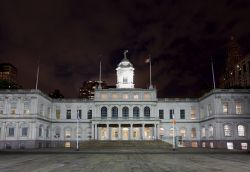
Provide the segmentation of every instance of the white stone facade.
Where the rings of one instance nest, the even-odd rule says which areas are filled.
[[[152,140],[161,139],[168,142],[172,142],[172,129],[173,125],[171,115],[176,119],[175,131],[177,146],[196,147],[226,148],[233,144],[233,149],[249,149],[250,139],[250,90],[213,90],[199,99],[157,99],[155,89],[96,89],[94,100],[74,99],[52,99],[38,90],[4,90],[0,91],[0,149],[17,148],[31,148],[42,147],[75,146],[77,135],[77,114],[79,114],[79,129],[78,136],[80,143],[89,140]]]

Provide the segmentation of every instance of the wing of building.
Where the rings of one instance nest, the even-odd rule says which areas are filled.
[[[166,98],[162,99],[157,98],[157,93],[156,89],[146,89],[134,88],[134,67],[125,56],[116,69],[117,73],[117,88],[105,89],[96,89],[93,100],[81,99],[53,99],[38,90],[0,90],[0,149],[38,148],[41,147],[74,147],[78,136],[80,142],[91,140],[156,140],[160,139],[171,143],[174,134],[178,146],[193,147],[225,148],[232,149],[249,149],[250,139],[250,90],[244,89],[239,90],[227,89],[216,89],[199,98],[193,99]],[[79,127],[77,130],[77,121],[79,121]]]

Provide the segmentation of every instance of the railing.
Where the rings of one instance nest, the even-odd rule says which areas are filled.
[[[103,121],[105,120],[120,121],[133,121],[131,120],[136,121],[142,121],[142,120],[146,121],[144,120],[149,121],[157,121],[160,119],[157,117],[93,117],[92,120],[99,120]]]

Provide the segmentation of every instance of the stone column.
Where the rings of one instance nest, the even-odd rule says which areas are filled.
[[[130,140],[133,140],[133,124],[130,124]]]
[[[156,126],[156,122],[154,125],[154,140],[158,139],[157,138],[157,135],[156,130],[157,132]]]
[[[98,140],[98,135],[97,137],[98,132],[98,128],[96,123],[95,125],[95,140]]]
[[[95,138],[94,131],[95,133],[94,128],[94,124],[92,122],[91,128],[92,126],[91,139],[92,140],[96,139]]]
[[[142,135],[142,140],[144,140],[145,135],[144,134],[144,130],[145,124],[142,124],[142,130],[141,137]]]
[[[121,140],[122,139],[121,134],[121,124],[119,124],[118,132],[119,136],[119,140]]]
[[[106,133],[107,131],[107,138],[105,139],[110,140],[110,136],[109,127],[109,123],[106,124],[107,128],[106,126],[107,130]]]

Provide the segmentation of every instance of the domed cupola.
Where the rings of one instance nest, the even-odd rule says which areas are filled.
[[[119,88],[134,88],[133,77],[134,79],[134,69],[132,63],[127,59],[126,55],[128,51],[129,50],[125,50],[124,52],[124,56],[123,60],[119,63],[116,69],[117,73],[117,82],[116,87]]]

